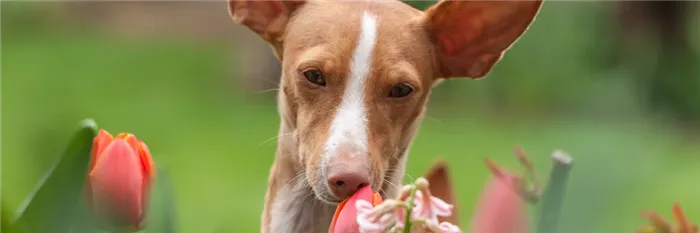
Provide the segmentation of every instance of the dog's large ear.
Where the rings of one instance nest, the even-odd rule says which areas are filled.
[[[445,160],[437,160],[428,171],[425,176],[429,183],[429,189],[432,195],[441,199],[450,204],[454,205],[453,214],[447,217],[439,217],[440,222],[446,221],[458,226],[460,226],[458,222],[459,218],[457,211],[458,211],[454,190],[453,190],[451,178]]]
[[[499,61],[503,54],[526,30],[539,12],[542,0],[503,1],[499,0],[477,1],[457,1],[443,0],[426,10],[423,22],[430,37],[436,48],[438,62],[440,66],[439,77],[444,78],[459,77],[480,78],[488,74],[494,65]]]
[[[289,20],[297,9],[303,5],[306,1],[278,0],[227,0],[229,12],[234,21],[247,27],[273,46],[278,50],[281,44],[281,40]]]

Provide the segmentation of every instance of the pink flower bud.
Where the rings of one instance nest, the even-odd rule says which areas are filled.
[[[529,228],[525,208],[525,203],[522,199],[516,192],[516,186],[519,178],[504,172],[496,178],[491,178],[487,184],[477,205],[476,211],[471,220],[471,228],[469,232],[482,233],[529,233]]]
[[[359,190],[354,194],[339,204],[334,215],[329,229],[329,233],[359,233],[359,226],[357,221],[358,215],[358,206],[363,210],[367,210],[382,203],[382,197],[377,193],[372,190],[370,186],[365,186]]]
[[[146,145],[132,134],[122,133],[113,138],[107,131],[101,130],[94,140],[92,151],[92,160],[89,167],[89,174],[85,189],[87,200],[91,205],[94,215],[105,227],[118,228],[122,230],[135,231],[142,228],[145,214],[145,206],[147,206],[149,190],[155,176],[154,164],[149,150]]]

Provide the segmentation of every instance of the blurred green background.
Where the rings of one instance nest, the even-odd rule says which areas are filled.
[[[2,2],[2,81],[1,90],[2,122],[2,208],[15,209],[56,159],[80,120],[89,117],[114,134],[124,131],[135,133],[149,145],[158,166],[171,171],[181,232],[257,232],[269,168],[273,160],[278,119],[274,94],[280,67],[267,46],[253,34],[230,19],[224,2]],[[672,204],[679,200],[691,219],[700,222],[700,59],[700,4],[692,2],[587,2],[547,1],[532,27],[485,80],[452,79],[435,88],[428,114],[411,150],[407,179],[417,178],[439,157],[447,160],[455,178],[464,226],[488,175],[482,159],[486,156],[517,170],[512,147],[520,144],[534,159],[543,178],[550,167],[548,156],[556,148],[573,154],[575,164],[563,212],[561,232],[630,232],[646,222],[638,215],[641,210],[656,209],[669,218]],[[420,9],[431,2],[411,2]]]

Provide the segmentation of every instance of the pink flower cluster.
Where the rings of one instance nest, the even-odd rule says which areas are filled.
[[[399,233],[403,232],[420,233],[461,233],[462,231],[458,225],[458,218],[454,204],[453,193],[444,164],[439,163],[428,173],[427,178],[418,178],[414,184],[405,185],[400,191],[396,198],[383,200],[378,192],[373,192],[370,187],[365,187],[339,205],[328,233]],[[509,172],[497,166],[488,159],[487,164],[493,175],[486,185],[473,213],[469,227],[469,232],[480,233],[526,233],[530,232],[526,211],[526,200],[532,197],[537,198],[539,194],[539,183],[534,174],[531,163],[524,153],[520,152],[517,157],[525,167],[530,176],[531,181],[534,185],[530,188],[523,177]],[[429,187],[429,182],[435,182],[433,187]],[[434,191],[435,197],[430,193]]]
[[[376,206],[372,206],[372,204],[365,200],[358,200],[356,203],[358,225],[361,233],[376,233],[397,232],[402,231],[406,224],[405,222],[410,194],[414,188],[411,184],[404,187],[396,200],[390,199]],[[411,209],[410,221],[413,226],[420,230],[435,233],[462,233],[460,228],[448,222],[439,223],[438,216],[450,216],[454,207],[439,198],[432,196],[428,188],[428,182],[424,178],[420,178],[416,181],[415,188],[415,193]]]

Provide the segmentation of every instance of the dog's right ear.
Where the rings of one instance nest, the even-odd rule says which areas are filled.
[[[287,23],[295,11],[307,1],[275,0],[271,1],[249,0],[228,0],[228,5],[229,13],[234,21],[247,27],[257,34],[272,45],[277,49],[281,45],[282,39]]]
[[[462,1],[442,0],[426,10],[423,20],[424,26],[436,49],[440,69],[439,78],[466,77],[476,79],[486,76],[509,48],[524,34],[536,17],[542,4],[543,0],[488,1]]]

